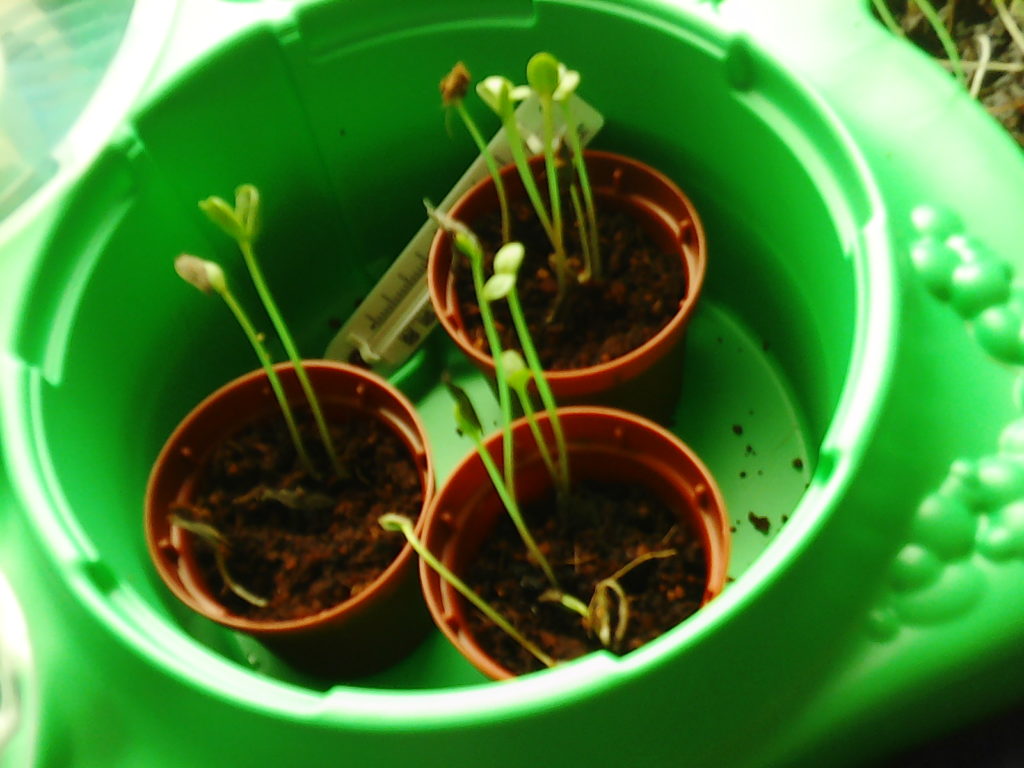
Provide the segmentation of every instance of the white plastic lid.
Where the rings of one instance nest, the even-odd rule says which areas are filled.
[[[138,97],[159,55],[177,8],[177,0],[4,0],[0,5],[0,224],[11,217],[44,189],[92,157]]]
[[[27,630],[22,613],[13,592],[4,576],[0,571],[0,754],[10,747],[16,735],[25,735],[32,728],[25,721],[30,709],[26,700],[32,696],[32,691],[28,690],[31,662]]]

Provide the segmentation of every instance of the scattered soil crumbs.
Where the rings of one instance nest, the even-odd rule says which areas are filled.
[[[586,603],[590,601],[596,584],[644,553],[675,548],[675,555],[642,563],[619,580],[629,599],[630,618],[625,639],[614,651],[623,653],[634,650],[673,627],[700,608],[706,584],[706,560],[702,544],[688,523],[644,488],[585,483],[574,489],[565,511],[559,511],[550,498],[523,510],[529,528],[548,558],[563,589]],[[538,600],[549,586],[541,570],[526,558],[525,548],[508,517],[503,516],[465,578],[505,618],[556,660],[566,661],[602,647],[598,641],[584,630],[580,616],[555,603]],[[542,664],[474,609],[468,619],[479,644],[501,664],[517,674],[542,668]]]
[[[992,0],[932,0],[956,44],[959,54],[964,61],[968,82],[973,78],[977,63],[981,57],[980,35],[987,37],[991,45],[991,64],[983,78],[978,97],[984,107],[1007,129],[1020,145],[1024,148],[1024,48],[1014,42]],[[886,0],[896,19],[910,40],[938,59],[945,61],[946,56],[938,37],[915,3],[904,0]],[[1024,29],[1024,3],[1019,0],[1007,0],[1006,5],[1015,25]]]
[[[759,516],[751,510],[748,514],[748,519],[755,529],[762,534],[766,535],[770,532],[771,526],[771,522],[768,517]]]
[[[513,206],[513,240],[520,240],[527,250],[518,281],[518,294],[537,350],[545,370],[577,369],[607,362],[628,353],[653,337],[675,316],[686,291],[686,278],[680,258],[660,252],[647,234],[631,217],[613,209],[602,210],[600,198],[598,204],[600,245],[605,271],[603,280],[572,284],[556,317],[548,322],[558,286],[549,261],[552,246],[529,205]],[[454,260],[454,273],[463,321],[472,344],[489,355],[467,260],[460,256]],[[492,275],[493,252],[500,246],[500,220],[496,217],[471,224],[485,246],[485,275]],[[520,348],[505,301],[492,304],[504,348]],[[576,274],[582,269],[578,232],[568,219],[565,229],[570,266]]]
[[[376,419],[351,413],[340,419],[329,413],[331,436],[351,477],[343,480],[327,469],[327,459],[309,410],[296,414],[305,445],[317,466],[326,468],[315,478],[302,467],[279,414],[252,423],[216,448],[191,504],[171,510],[187,520],[212,526],[226,540],[226,565],[232,579],[256,596],[269,600],[266,607],[258,607],[240,598],[223,581],[218,571],[213,546],[201,540],[195,544],[196,562],[211,593],[235,614],[259,620],[283,620],[311,615],[335,606],[368,587],[398,555],[405,542],[404,537],[384,531],[377,523],[378,516],[391,511],[417,518],[423,498],[418,469],[405,444],[392,430]]]

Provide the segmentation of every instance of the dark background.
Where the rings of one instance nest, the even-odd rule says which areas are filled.
[[[879,763],[876,768],[1024,768],[1024,699],[1009,709],[952,733],[937,738],[930,742],[902,752],[897,755]]]

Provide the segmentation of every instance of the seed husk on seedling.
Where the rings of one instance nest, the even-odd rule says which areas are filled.
[[[505,187],[501,177],[497,163],[475,121],[465,107],[464,100],[471,81],[471,74],[463,62],[459,61],[440,82],[443,106],[454,110],[459,115],[485,162],[495,187],[500,210],[502,241],[507,243],[511,238],[511,222]]]
[[[254,253],[253,244],[259,232],[260,220],[260,199],[258,189],[250,184],[242,184],[236,190],[236,200],[234,209],[220,197],[212,196],[200,202],[199,206],[209,219],[237,243],[258,295],[292,364],[301,387],[309,404],[326,453],[336,474],[343,478],[349,475],[339,460],[318,399],[304,368],[296,345],[270,292]]]
[[[204,293],[218,293],[237,320],[250,343],[264,371],[285,420],[289,435],[302,464],[309,473],[315,475],[315,468],[300,436],[295,419],[279,377],[274,369],[271,357],[263,341],[262,333],[257,332],[253,323],[230,289],[222,269],[214,262],[187,254],[176,257],[174,267],[180,277]]]

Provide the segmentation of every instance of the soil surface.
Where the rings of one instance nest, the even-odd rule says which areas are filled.
[[[1007,129],[1020,145],[1024,148],[1024,49],[1015,43],[992,0],[932,0],[957,46],[958,51],[965,63],[968,85],[972,80],[982,51],[978,35],[986,36],[991,44],[991,64],[984,75],[978,97],[986,109]],[[885,0],[909,39],[938,59],[945,60],[946,54],[935,32],[912,0]],[[1024,2],[1020,0],[1005,0],[1008,11],[1018,27],[1024,28]]]
[[[624,640],[611,650],[621,654],[636,649],[678,624],[701,606],[706,584],[706,559],[703,545],[691,525],[644,488],[586,483],[575,488],[565,509],[560,512],[551,498],[524,508],[526,523],[552,566],[562,589],[589,604],[597,583],[645,553],[674,548],[673,556],[645,561],[618,580],[628,596],[630,616]],[[501,615],[558,661],[566,661],[602,647],[601,643],[583,627],[582,617],[559,604],[539,600],[549,586],[540,568],[527,559],[525,548],[508,516],[504,514],[465,578]],[[473,608],[467,616],[478,643],[501,664],[517,674],[540,669],[544,665]],[[619,608],[613,601],[613,616]]]
[[[557,291],[557,281],[549,263],[551,244],[532,209],[526,202],[513,206],[512,239],[522,242],[527,252],[518,279],[518,294],[543,367],[548,370],[574,369],[604,363],[630,352],[657,334],[675,316],[686,291],[686,276],[680,258],[661,252],[641,226],[622,211],[610,210],[597,201],[600,249],[605,268],[602,281],[573,282],[559,313],[549,322]],[[460,255],[455,260],[454,272],[461,313],[472,343],[485,354],[490,354],[480,319],[468,261]],[[497,215],[484,221],[468,222],[485,246],[485,276],[491,276],[493,253],[501,246],[500,221]],[[521,349],[505,301],[492,304],[504,348]],[[570,215],[564,228],[569,265],[577,275],[583,267],[579,234]]]
[[[197,563],[212,594],[233,613],[255,620],[284,620],[312,615],[334,606],[364,590],[393,561],[405,544],[404,538],[384,531],[376,521],[385,512],[399,512],[416,520],[423,500],[419,474],[408,448],[390,428],[378,420],[357,413],[330,420],[331,437],[350,476],[343,480],[330,471],[313,419],[308,411],[295,414],[306,446],[316,465],[324,468],[319,477],[312,477],[299,462],[282,418],[276,414],[250,424],[216,448],[198,485],[194,504],[171,510],[187,520],[209,524],[226,540],[226,563],[230,578],[269,604],[260,608],[242,599],[226,585],[218,570],[212,545],[194,536]]]

